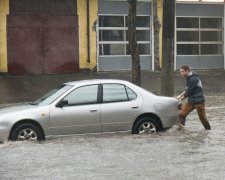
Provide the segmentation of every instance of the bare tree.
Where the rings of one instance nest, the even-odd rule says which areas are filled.
[[[141,78],[140,65],[139,50],[137,45],[136,32],[136,12],[137,0],[128,0],[129,5],[128,8],[129,8],[128,15],[128,34],[129,46],[131,54],[132,62],[132,83],[133,83],[140,86],[141,84]]]
[[[162,62],[161,81],[161,94],[167,96],[174,96],[174,82],[173,78],[174,70],[174,32],[175,12],[175,0],[164,0],[163,3],[163,41]]]

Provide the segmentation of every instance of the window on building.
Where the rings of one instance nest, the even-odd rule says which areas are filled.
[[[98,36],[99,54],[100,56],[121,55],[121,56],[130,55],[129,45],[128,38],[128,30],[127,21],[128,17],[123,15],[124,16],[116,15],[115,16],[109,15],[100,15],[99,18]],[[137,36],[137,41],[139,49],[139,54],[142,55],[150,55],[151,53],[151,40],[150,35],[151,31],[150,20],[150,16],[137,16],[137,22],[136,26]]]
[[[222,48],[223,44],[223,27],[222,29],[223,20],[222,18],[212,17],[177,17],[176,30],[176,37],[177,55],[219,55],[223,54]]]

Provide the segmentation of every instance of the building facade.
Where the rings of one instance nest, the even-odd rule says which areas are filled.
[[[128,15],[128,3],[124,1],[111,1],[99,0],[98,13],[97,40],[97,59],[98,65],[97,67],[99,71],[127,70],[131,69],[131,59],[129,47],[128,42],[128,27],[127,23]],[[153,44],[152,39],[153,35],[152,14],[152,6],[150,2],[142,1],[137,2],[137,22],[136,27],[137,37],[137,41],[139,49],[141,69],[146,70],[153,70],[153,56],[152,58],[153,50]]]
[[[46,74],[73,73],[85,69],[96,69],[99,71],[106,71],[131,70],[131,60],[127,34],[128,29],[127,25],[128,3],[124,0],[28,0],[0,0],[0,72],[18,75],[29,74]],[[175,56],[174,69],[178,69],[181,64],[187,64],[194,69],[225,69],[224,46],[224,26],[225,6],[224,1],[220,0],[202,0],[184,1],[178,0],[176,4],[175,31],[174,52]],[[139,0],[137,4],[137,38],[140,55],[141,70],[154,70],[154,49],[153,16],[153,2],[150,0]],[[162,22],[163,0],[158,0],[158,11],[159,21]],[[162,53],[162,33],[160,33],[159,48]]]
[[[181,64],[186,64],[190,65],[193,69],[224,69],[224,11],[224,3],[220,4],[215,4],[204,3],[192,4],[176,3],[176,25],[175,52],[176,56],[175,65],[175,69],[179,68]]]

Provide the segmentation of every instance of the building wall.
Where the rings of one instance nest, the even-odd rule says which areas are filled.
[[[95,67],[96,63],[96,33],[92,29],[94,23],[97,19],[98,4],[98,0],[89,0],[90,11],[89,15],[90,23],[89,29],[90,33],[90,62],[88,62],[88,58],[87,31],[87,12],[86,14],[87,6],[87,0],[77,0],[77,12],[79,19],[78,18],[79,28],[79,61],[80,67],[81,69],[86,68],[91,68]],[[6,17],[8,13],[9,15],[9,0],[0,0],[0,72],[6,72],[8,71],[7,66],[7,38],[6,21]]]
[[[9,0],[0,0],[0,72],[7,72],[7,42],[6,23],[6,16],[9,12]]]
[[[89,16],[90,24],[89,28],[90,36],[89,34],[90,46],[90,62],[88,62],[88,51],[87,22],[87,0],[77,0],[77,10],[78,14],[79,34],[79,59],[80,69],[87,69],[85,68],[91,69],[95,67],[96,65],[96,57],[97,53],[96,42],[96,33],[93,29],[94,22],[97,21],[98,4],[98,0],[89,0],[89,7],[90,5],[89,11],[90,9]]]
[[[93,30],[93,26],[98,17],[98,0],[89,0],[89,4],[90,8],[89,17],[90,23],[89,28],[90,36],[89,34],[90,50],[90,62],[88,62],[88,48],[87,25],[87,0],[77,0],[77,10],[79,29],[79,63],[80,69],[91,69],[95,67],[97,62],[97,36],[96,38],[97,33]],[[9,12],[9,0],[0,0],[0,72],[8,72],[7,65],[7,38],[6,21],[6,17]],[[209,15],[218,16],[224,16],[224,8],[218,5],[219,10],[210,9],[214,5],[208,5],[207,8],[200,8],[205,10],[203,11],[198,10],[197,7],[204,6],[207,5],[199,5],[193,4],[195,5],[185,4],[177,4],[177,9],[176,15],[181,16],[192,16],[196,15],[203,16],[211,16]],[[180,64],[185,63],[187,64],[187,61],[191,61],[189,62],[198,68],[215,68],[224,67],[224,57],[216,57],[218,63],[212,62],[211,61],[206,63],[205,57],[198,57],[196,62],[196,57],[184,56],[178,56],[177,59],[176,65],[178,68]],[[160,66],[162,59],[162,29],[163,23],[162,25],[163,11],[163,0],[158,0],[158,15],[161,25],[159,40],[160,60]],[[214,57],[207,56],[208,59],[214,59]],[[113,9],[109,9],[110,12]]]

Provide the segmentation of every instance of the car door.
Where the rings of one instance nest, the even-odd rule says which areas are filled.
[[[70,93],[62,100],[65,105],[60,107],[55,106],[51,107],[50,112],[50,117],[51,131],[52,135],[63,135],[72,134],[93,133],[97,133],[101,132],[100,117],[100,106],[98,103],[98,85],[96,84],[94,85],[90,85],[79,87],[74,90]]]
[[[102,131],[105,132],[125,131],[130,130],[132,126],[134,121],[138,115],[142,105],[142,97],[126,86],[122,84],[102,84],[102,94],[101,115],[101,119]]]

